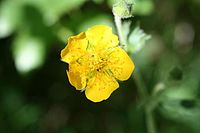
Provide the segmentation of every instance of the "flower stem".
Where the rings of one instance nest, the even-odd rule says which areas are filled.
[[[151,108],[150,106],[149,108],[148,104],[145,108],[145,112],[146,118],[147,129],[148,133],[156,133],[155,123],[153,111]]]
[[[115,15],[114,16],[115,24],[117,28],[117,30],[119,37],[120,45],[126,52],[127,50],[127,45],[126,40],[123,34],[122,29],[122,20],[119,16]]]
[[[146,119],[146,125],[148,133],[156,133],[156,131],[153,113],[153,107],[152,109],[151,104],[145,104],[145,110],[144,108]],[[137,85],[138,91],[142,100],[147,101],[145,100],[149,97],[148,94],[147,89],[144,82],[143,81],[139,72],[138,71],[137,69],[136,71],[135,71],[133,76]],[[126,52],[127,50],[127,41],[125,36],[124,38],[124,35],[122,31],[122,20],[119,16],[115,15],[114,16],[115,22],[118,34],[119,35],[120,45]]]
[[[132,76],[133,76],[134,79],[136,83],[140,97],[141,97],[141,99],[145,100],[148,96],[147,89],[144,82],[143,81],[140,75],[139,70],[135,70]]]
[[[147,101],[149,97],[146,86],[145,85],[145,84],[142,79],[141,75],[138,70],[136,70],[133,75],[132,75],[135,80],[138,90],[140,96],[142,100],[146,102],[145,105],[144,110],[146,118],[146,126],[148,133],[156,133],[156,129],[155,125],[154,114],[153,116],[154,107],[151,103],[151,101]]]

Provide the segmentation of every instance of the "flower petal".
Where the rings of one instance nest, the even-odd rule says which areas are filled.
[[[122,49],[118,47],[119,48],[115,48],[112,52],[109,57],[109,61],[108,63],[109,69],[113,75],[113,76],[119,80],[123,81],[128,79],[131,75],[135,67],[133,62],[126,52]]]
[[[75,60],[84,54],[85,54],[87,45],[88,45],[88,42],[86,38],[85,33],[83,33],[83,32],[75,36],[73,36],[68,39],[68,43],[65,48],[61,51],[61,60],[65,62],[70,63],[70,62]]]
[[[93,78],[89,79],[87,85],[85,93],[87,98],[92,101],[95,102],[99,102],[103,100],[106,100],[110,96],[112,92],[118,88],[119,86],[118,82],[112,77],[105,73],[97,73]]]
[[[84,90],[86,86],[86,76],[85,76],[87,71],[88,71],[86,67],[81,65],[75,61],[69,64],[69,71],[67,71],[68,78],[71,85],[72,85],[78,90]]]
[[[85,32],[86,34],[86,36],[89,42],[89,46],[88,48],[92,50],[103,50],[114,47],[118,46],[119,43],[118,38],[117,36],[112,33],[112,28],[108,26],[100,25],[96,25],[98,26],[95,26],[89,29]]]

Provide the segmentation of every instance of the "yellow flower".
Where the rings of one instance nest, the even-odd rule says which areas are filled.
[[[67,71],[68,78],[70,83],[78,90],[85,91],[86,97],[90,100],[94,102],[99,102],[108,98],[114,90],[116,90],[119,86],[117,80],[123,81],[128,79],[131,75],[134,69],[134,65],[132,61],[125,51],[119,47],[118,37],[112,33],[111,27],[101,25],[97,25],[89,29],[85,32],[83,32],[75,36],[73,36],[68,39],[68,43],[66,47],[61,51],[61,60],[69,64],[69,68]]]

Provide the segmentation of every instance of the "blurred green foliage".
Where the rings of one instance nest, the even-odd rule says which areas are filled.
[[[125,133],[129,132],[142,133],[148,133],[147,128],[148,123],[145,114],[144,107],[147,103],[152,109],[157,133],[200,133],[200,72],[199,68],[200,64],[200,56],[199,52],[200,48],[200,20],[199,16],[200,8],[200,2],[197,0],[164,0],[160,1],[152,0],[138,0],[134,1],[133,12],[134,16],[130,25],[132,34],[129,35],[129,41],[133,46],[137,41],[136,36],[140,30],[135,28],[139,25],[146,33],[151,34],[151,39],[136,53],[131,55],[136,65],[136,70],[140,71],[149,95],[143,100],[134,81],[134,77],[126,82],[120,83],[120,88],[114,92],[108,100],[97,104],[91,102],[86,99],[83,93],[77,92],[69,83],[65,72],[66,64],[60,61],[60,51],[66,45],[68,37],[79,33],[94,25],[101,24],[112,26],[116,34],[112,12],[112,5],[118,0],[62,0],[58,1],[52,0],[1,0],[0,3],[0,101],[0,133],[94,133]],[[137,36],[144,40],[146,36]],[[144,42],[140,42],[142,46]]]

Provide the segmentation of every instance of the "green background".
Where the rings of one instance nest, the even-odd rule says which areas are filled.
[[[67,67],[66,63],[60,61],[60,51],[65,47],[68,37],[79,33],[94,25],[103,24],[108,25],[113,27],[113,31],[116,33],[112,12],[112,5],[117,1],[111,0],[14,0],[0,0],[0,132],[3,133],[108,133],[152,133],[147,127],[152,124],[154,119],[155,129],[157,133],[200,133],[200,127],[200,56],[199,52],[200,46],[200,2],[196,0],[137,0],[133,10],[134,17],[131,18],[132,22],[130,30],[131,32],[138,24],[146,33],[151,35],[151,38],[141,50],[131,55],[135,63],[136,67],[135,71],[139,71],[148,95],[143,97],[140,91],[141,88],[137,87],[134,76],[127,81],[120,83],[120,88],[115,91],[108,100],[98,103],[94,103],[86,99],[85,94],[78,91],[70,85],[65,71]],[[149,119],[149,115],[145,112],[150,108],[153,119]]]

